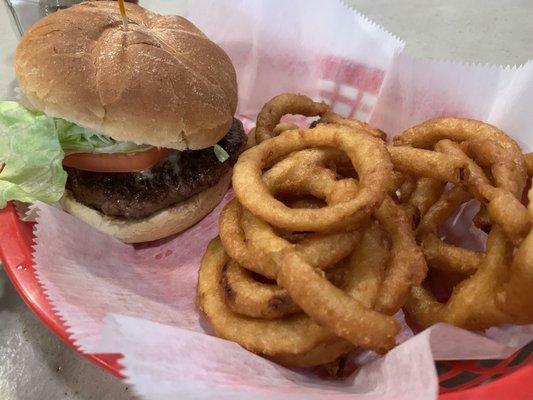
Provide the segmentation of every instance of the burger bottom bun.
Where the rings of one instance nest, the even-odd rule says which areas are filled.
[[[186,200],[141,219],[130,220],[108,216],[75,200],[70,191],[66,191],[59,203],[65,211],[78,218],[95,228],[126,243],[136,243],[157,240],[180,232],[190,227],[198,222],[211,212],[221,201],[228,189],[231,182],[231,170],[214,186]]]

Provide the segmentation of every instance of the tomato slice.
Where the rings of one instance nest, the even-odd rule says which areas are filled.
[[[71,167],[82,170],[97,172],[135,172],[149,169],[159,161],[167,156],[171,150],[163,148],[154,148],[144,151],[129,153],[78,153],[67,155],[63,161],[63,166]]]

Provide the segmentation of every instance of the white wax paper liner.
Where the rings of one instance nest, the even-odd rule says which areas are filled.
[[[399,399],[422,400],[434,398],[438,391],[438,384],[435,378],[434,359],[452,359],[463,358],[478,359],[501,358],[511,355],[516,349],[493,341],[479,335],[444,324],[435,325],[392,350],[386,356],[366,364],[359,372],[346,381],[318,381],[310,376],[295,373],[248,352],[234,343],[197,333],[125,316],[110,315],[106,319],[100,351],[121,352],[126,356],[120,361],[128,373],[127,382],[132,383],[138,393],[147,399],[165,399],[184,398],[205,399],[270,399],[274,397],[285,399]],[[161,343],[165,343],[165,353],[160,353]]]
[[[218,214],[231,196],[230,191],[219,206],[200,223],[183,233],[156,243],[136,246],[127,245],[100,232],[62,211],[42,203],[36,203],[38,215],[35,230],[36,242],[34,255],[37,276],[50,300],[69,328],[74,343],[86,352],[95,352],[95,346],[98,342],[104,317],[109,313],[119,313],[140,317],[201,332],[200,317],[195,306],[195,300],[198,265],[209,240],[218,233]]]
[[[302,92],[315,98],[322,98],[331,103],[336,111],[366,119],[373,106],[385,73],[389,68],[395,54],[405,47],[403,42],[339,1],[314,0],[310,1],[287,1],[283,0],[255,1],[240,0],[228,1],[195,0],[189,3],[183,13],[227,52],[236,67],[239,86],[239,98],[238,115],[254,118],[266,101],[281,92]],[[161,1],[150,1],[156,8]]]
[[[365,365],[352,379],[337,384],[313,379],[312,375],[292,372],[244,350],[234,343],[205,335],[203,321],[194,305],[198,263],[209,238],[216,234],[216,212],[187,232],[155,246],[135,249],[90,228],[73,217],[53,207],[38,202],[33,211],[38,213],[36,231],[38,239],[35,253],[38,275],[52,304],[65,322],[76,344],[84,351],[122,353],[125,357],[121,362],[129,382],[146,398],[159,399],[182,395],[192,398],[209,398],[217,394],[222,398],[258,396],[264,398],[277,394],[282,398],[341,398],[348,394],[370,398],[426,399],[434,397],[438,387],[433,359],[474,359],[506,357],[529,341],[533,335],[533,327],[514,327],[510,330],[493,328],[490,333],[497,342],[473,333],[441,324],[406,341],[383,358]],[[40,243],[50,243],[60,237],[66,237],[43,256]],[[187,251],[176,251],[183,242],[188,244]],[[401,334],[410,336],[407,330]]]
[[[379,98],[370,118],[370,123],[382,129],[390,135],[395,135],[407,128],[431,118],[443,116],[452,116],[482,120],[498,127],[514,138],[522,147],[524,151],[533,151],[533,140],[531,104],[533,104],[533,60],[519,67],[499,67],[495,66],[465,65],[451,62],[416,58],[402,52],[396,56],[383,84]]]
[[[55,208],[39,203],[36,207],[37,214],[35,257],[38,277],[55,309],[68,327],[74,341],[83,351],[124,353],[125,374],[136,389],[149,398],[174,398],[181,394],[194,398],[206,398],[214,395],[242,397],[318,398],[360,395],[364,398],[426,399],[436,397],[438,384],[432,358],[457,359],[505,357],[533,337],[531,327],[493,328],[488,335],[512,347],[502,346],[481,336],[454,328],[439,326],[416,336],[395,349],[386,357],[366,365],[350,381],[333,384],[285,369],[244,351],[235,344],[209,336],[194,304],[198,266],[208,241],[217,234],[217,221],[221,206],[196,226],[181,234],[154,244],[133,247],[114,240]],[[372,111],[371,122],[392,134],[430,117],[445,115],[472,117],[489,121],[505,129],[529,149],[533,143],[529,131],[533,118],[527,107],[533,102],[532,63],[518,68],[481,67],[412,58],[402,52],[404,43],[336,1],[261,1],[227,0],[215,2],[199,0],[189,4],[184,13],[231,55],[239,77],[239,116],[253,118],[264,102],[274,95],[286,91],[303,92],[315,98],[325,98],[339,112],[366,119]],[[164,2],[149,1],[156,12]],[[468,230],[468,226],[457,222],[456,229]]]

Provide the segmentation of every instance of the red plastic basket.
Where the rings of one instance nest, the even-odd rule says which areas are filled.
[[[483,360],[440,362],[436,364],[439,375],[441,400],[500,399],[533,399],[533,343],[506,359],[502,360]],[[63,323],[53,311],[36,278],[32,260],[33,224],[20,221],[14,206],[10,203],[7,208],[0,210],[0,255],[7,273],[17,290],[28,305],[47,327],[66,343],[81,353],[87,358],[117,377],[122,378],[120,360],[121,354],[103,354],[83,353],[74,345]],[[366,120],[372,109],[384,76],[383,71],[353,63],[349,60],[332,57],[323,61],[322,78],[318,83],[320,87],[320,96],[330,104],[334,110],[346,115]]]
[[[90,360],[117,377],[122,378],[120,360],[121,354],[105,354],[83,353],[75,346],[68,333],[64,324],[54,312],[35,276],[35,269],[32,261],[33,223],[23,222],[19,219],[15,208],[11,203],[6,208],[0,211],[0,255],[6,272],[19,293],[26,303],[50,330],[66,343],[81,353]],[[437,363],[440,385],[440,400],[501,399],[533,399],[533,343],[504,360],[452,361]]]

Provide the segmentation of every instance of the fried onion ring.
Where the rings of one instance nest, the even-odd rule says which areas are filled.
[[[313,319],[352,343],[381,352],[391,347],[398,329],[396,322],[383,314],[368,309],[324,279],[323,273],[318,273],[298,249],[277,235],[269,224],[245,209],[243,213],[242,226],[249,247],[261,262],[279,266],[276,278],[279,285],[287,289],[292,299]],[[311,178],[297,181],[304,187],[290,187],[297,193],[302,189],[320,198],[329,195],[328,204],[338,204],[346,200],[343,196],[357,196],[358,191],[354,181],[346,179],[348,185],[341,195],[331,193],[330,186],[341,182],[323,168],[310,170]],[[350,309],[349,313],[343,313],[342,319],[335,307],[337,303],[346,306],[338,308],[343,310]],[[375,324],[381,336],[368,334]],[[320,240],[323,242],[335,234],[329,234]],[[278,189],[269,185],[269,189],[274,192]],[[304,282],[297,276],[307,276]],[[321,302],[322,307],[316,307],[316,302]],[[328,247],[335,249],[333,241]],[[399,286],[394,284],[390,287],[395,289]],[[326,302],[324,298],[331,299]]]
[[[441,270],[471,275],[454,287],[450,299],[445,303],[439,303],[427,287],[412,287],[410,297],[406,305],[406,309],[414,321],[423,326],[427,326],[439,322],[445,322],[468,329],[479,330],[504,323],[519,323],[524,324],[533,322],[533,272],[532,255],[533,235],[531,229],[513,258],[513,247],[502,227],[494,223],[488,237],[486,254],[482,254],[463,249],[452,254],[448,250],[447,259],[443,258],[444,250],[438,250],[445,267]],[[428,231],[435,230],[438,223],[443,221],[453,208],[468,198],[468,193],[457,187],[443,194],[439,201],[428,212],[419,227],[421,234],[427,235]],[[530,201],[528,220],[533,221],[533,206]],[[432,236],[433,244],[440,239]],[[424,236],[424,244],[427,244],[428,236]],[[431,214],[436,215],[435,220],[431,221]],[[533,197],[532,190],[529,197]]]
[[[268,266],[267,273],[273,273],[273,278],[276,279],[279,267],[276,261],[271,256],[285,249],[291,248],[298,252],[306,262],[315,268],[323,269],[327,269],[332,267],[341,260],[350,254],[359,236],[359,232],[330,234],[323,236],[316,236],[307,238],[296,244],[291,243],[276,234],[273,228],[265,222],[251,214],[248,210],[244,209],[241,222],[244,233],[248,244],[248,248],[256,255],[257,263],[262,266]],[[262,271],[254,271],[266,276]]]
[[[410,215],[415,227],[417,226],[421,219],[432,205],[439,199],[443,192],[445,187],[445,183],[432,178],[426,178],[422,177],[417,180],[410,196],[404,201],[402,197],[402,202],[407,212]]]
[[[503,147],[499,147],[493,142],[489,140],[475,140],[464,142],[463,146],[472,152],[481,148],[486,150],[486,153],[477,153],[472,154],[481,165],[491,167],[493,178],[498,186],[494,187],[480,166],[463,152],[459,144],[446,139],[438,142],[435,146],[436,150],[445,152],[461,159],[465,162],[467,169],[465,176],[465,183],[471,192],[482,202],[488,202],[486,206],[489,215],[493,221],[499,224],[514,243],[518,244],[529,231],[530,224],[527,215],[527,209],[521,204],[519,199],[524,187],[523,176],[514,168],[515,164],[510,161],[510,155],[506,156],[506,151]]]
[[[489,141],[505,150],[506,157],[513,165],[513,174],[508,176],[513,176],[513,185],[518,189],[512,193],[520,192],[524,188],[526,179],[526,163],[521,151],[516,142],[499,129],[491,125],[479,121],[455,118],[436,118],[425,122],[409,129],[394,138],[393,142],[395,146],[408,146],[425,149],[433,149],[438,142],[447,139],[458,143],[469,142],[474,142],[474,147],[476,141]],[[483,229],[488,230],[488,219],[483,211],[476,218],[476,226],[482,227]],[[516,239],[517,233],[511,233]],[[497,154],[492,152],[492,158]],[[479,200],[478,193],[474,193]],[[472,172],[472,164],[470,164],[470,169]],[[488,147],[485,142],[485,149]],[[496,152],[501,155],[501,151]],[[479,151],[475,152],[479,155]],[[511,170],[507,167],[507,171]]]
[[[507,150],[497,143],[491,140],[485,139],[479,139],[477,140],[470,140],[462,143],[461,146],[466,154],[477,162],[482,168],[489,168],[496,187],[500,187],[509,191],[517,198],[521,197],[524,187],[524,176],[514,168],[511,155]]]
[[[376,310],[391,315],[397,312],[404,304],[411,286],[420,284],[424,279],[427,273],[427,266],[422,252],[415,240],[409,217],[403,208],[387,196],[374,215],[390,235],[392,240],[392,245],[390,258],[377,301]]]
[[[365,229],[360,240],[357,244],[352,254],[344,263],[347,270],[352,272],[344,276],[342,289],[348,293],[355,299],[368,308],[373,308],[377,300],[385,272],[386,265],[389,258],[390,244],[385,230],[378,222],[374,221]]]
[[[337,301],[348,304],[349,299],[342,295],[319,274],[314,282],[307,278],[304,283],[295,284],[295,274],[299,272],[306,273],[314,269],[299,254],[298,250],[293,248],[275,233],[269,225],[245,209],[242,223],[246,238],[254,253],[260,258],[272,260],[272,265],[283,265],[283,258],[292,257],[290,270],[286,272],[279,271],[276,279],[280,285],[286,288],[295,302],[312,318],[327,326],[340,336],[345,338],[358,345],[369,346],[381,352],[389,345],[385,343],[382,348],[377,348],[375,343],[361,342],[362,338],[356,335],[354,330],[350,330],[351,327],[364,331],[368,327],[360,326],[363,309],[352,301],[352,314],[344,317],[351,317],[352,321],[339,319],[334,310],[327,308]],[[379,300],[379,308],[388,313],[393,314],[401,308],[411,285],[419,285],[426,274],[426,266],[421,251],[416,244],[408,217],[404,211],[388,197],[375,213],[377,217],[391,233],[393,241],[393,252],[384,282],[381,296]],[[305,309],[303,304],[313,304],[310,299],[314,294],[317,302],[325,295],[331,296],[332,302],[319,308],[313,307]],[[318,178],[321,184],[315,188],[317,192],[313,194],[319,197],[324,195],[317,190],[327,188],[330,184]],[[369,318],[374,318],[369,324],[384,319],[382,314],[370,314]],[[349,196],[353,196],[358,192],[353,184]],[[302,271],[296,271],[294,264],[297,260]],[[281,263],[275,257],[282,252]],[[296,257],[286,255],[292,250]],[[313,173],[313,177],[317,179],[319,173]],[[336,182],[334,177],[330,177],[331,181]],[[344,198],[339,198],[338,201],[342,202]],[[381,329],[386,325],[383,321]],[[376,339],[384,341],[384,337]],[[315,292],[319,290],[326,292]]]
[[[226,305],[234,312],[243,315],[256,318],[265,318],[270,319],[279,318],[297,313],[301,310],[291,299],[286,290],[275,284],[262,283],[255,280],[249,271],[231,260],[225,266],[221,274],[220,283],[223,289],[224,297]]]
[[[489,124],[479,121],[469,119],[451,118],[435,118],[408,129],[393,139],[394,146],[408,146],[425,149],[432,149],[436,143],[443,139],[448,139],[459,143],[470,140],[487,139],[497,142],[512,154],[512,159],[520,175],[525,176],[526,169],[523,155],[517,143],[503,132],[497,128]],[[525,185],[525,178],[522,185]]]
[[[528,175],[529,177],[533,177],[533,152],[529,153],[524,155],[525,159],[527,168]]]
[[[522,243],[515,254],[514,258],[509,270],[509,278],[503,285],[498,295],[497,300],[499,307],[512,316],[515,323],[528,324],[533,322],[533,228]],[[530,220],[533,226],[533,188],[529,190],[529,204],[528,208]]]
[[[423,251],[429,265],[434,268],[449,272],[455,272],[467,275],[473,274],[477,269],[483,257],[483,253],[454,246],[449,245],[440,240],[436,234],[432,233],[427,233],[422,241]]]
[[[225,304],[223,289],[220,284],[220,278],[224,267],[229,259],[222,246],[220,239],[216,238],[210,243],[202,260],[199,273],[197,302],[199,307],[206,316],[214,330],[217,336],[234,341],[252,352],[269,357],[285,355],[297,355],[306,353],[324,342],[336,338],[332,333],[316,324],[305,314],[296,315],[282,319],[259,319],[242,316],[235,313]]]
[[[250,250],[242,226],[243,209],[235,198],[224,207],[219,220],[219,228],[221,241],[231,258],[244,267],[264,276],[269,279],[276,279],[277,267],[269,257],[256,257]],[[358,236],[356,233],[342,233],[332,234],[327,236],[317,235],[305,238],[295,245],[297,249],[309,263],[318,268],[327,269],[332,267],[351,252]],[[278,245],[277,251],[293,244],[277,236],[272,229],[270,239]]]
[[[454,186],[453,188],[443,193],[438,201],[430,207],[422,219],[417,229],[416,233],[418,238],[423,240],[423,236],[428,233],[436,234],[438,232],[438,228],[447,218],[451,216],[455,209],[465,202],[470,201],[473,197],[469,192],[465,190],[460,186]]]
[[[410,286],[420,284],[426,274],[427,268],[421,251],[416,244],[409,219],[404,210],[390,198],[386,198],[375,213],[375,215],[389,232],[393,240],[393,249],[389,267],[384,281],[381,295],[378,301],[378,310],[393,315],[404,303]],[[243,228],[251,246],[255,246],[253,252],[267,258],[280,251],[283,246],[282,239],[276,236],[272,228],[265,222],[254,216],[246,210],[244,214]],[[329,191],[330,185],[339,183],[334,176],[326,174],[322,179],[323,170],[312,170],[311,178],[300,182],[305,182],[308,186],[304,187],[317,197],[324,197]],[[347,180],[349,184],[343,192],[341,196],[352,197],[357,196],[357,187],[354,181]],[[327,201],[334,205],[345,201],[344,197],[333,197]],[[270,190],[274,192],[278,189],[269,185]],[[301,188],[292,187],[293,191],[298,192]],[[276,166],[264,175],[265,177],[277,167]],[[289,178],[285,174],[284,179]],[[298,156],[297,152],[293,157]],[[316,180],[317,184],[313,184]]]
[[[247,269],[249,269],[270,279],[275,279],[275,270],[269,270],[269,266],[262,266],[257,264],[257,261],[249,251],[241,224],[242,208],[237,199],[232,199],[224,208],[221,213],[219,220],[219,234],[225,250],[231,258],[241,265],[245,265]]]
[[[342,126],[319,125],[312,129],[288,131],[243,153],[234,167],[233,184],[236,195],[241,203],[254,214],[275,226],[286,230],[323,232],[334,228],[346,218],[351,216],[356,221],[363,221],[380,204],[391,185],[392,163],[383,142],[363,133],[357,133],[353,129]],[[262,179],[262,169],[283,155],[312,146],[318,147],[334,145],[345,151],[357,171],[359,178],[359,190],[356,197],[349,201],[317,209],[291,209],[273,197]]]
[[[471,200],[473,196],[461,187],[456,186],[441,195],[440,199],[432,205],[423,217],[417,229],[417,237],[420,242],[425,256],[430,266],[445,271],[466,274],[471,274],[477,270],[477,267],[482,258],[483,254],[445,243],[437,235],[439,226],[446,221],[460,205]]]
[[[356,347],[347,341],[336,338],[325,341],[306,353],[295,355],[282,355],[270,357],[271,360],[281,365],[297,367],[309,367],[327,364],[336,360],[342,355],[350,352],[354,350]]]
[[[395,346],[395,337],[401,328],[395,319],[375,311],[366,307],[352,297],[325,280],[322,274],[305,262],[298,253],[287,248],[282,251],[279,258],[280,269],[277,278],[277,282],[288,291],[293,299],[311,319],[333,331],[336,335],[347,340],[353,344],[382,353]],[[306,278],[302,282],[302,277]]]
[[[498,226],[494,226],[489,235],[487,243],[487,253],[477,272],[457,285],[453,290],[451,297],[446,304],[438,302],[428,289],[420,286],[411,289],[411,294],[405,306],[407,311],[412,319],[421,326],[426,327],[439,322],[446,322],[462,328],[473,330],[481,330],[496,325],[513,322],[512,318],[497,307],[495,294],[498,289],[498,285],[506,276],[509,260],[512,254],[512,248],[507,241],[504,233]]]
[[[301,314],[279,319],[257,319],[236,314],[226,305],[222,286],[219,284],[223,268],[229,260],[221,244],[221,240],[217,238],[210,243],[202,260],[199,274],[197,303],[199,307],[207,317],[217,336],[234,341],[250,351],[270,358],[285,365],[304,366],[320,365],[354,349],[352,344],[336,337],[327,330],[314,323],[308,316]],[[387,256],[386,247],[386,240],[380,227],[375,225],[365,230],[362,239],[358,244],[354,254],[371,256],[367,259],[354,256],[345,264],[344,286],[347,294],[361,301],[363,305],[371,306],[375,301],[378,292],[384,260]]]
[[[304,367],[333,363],[357,347],[384,353],[394,346],[400,326],[392,316],[403,306],[413,322],[425,327],[438,322],[447,322],[463,328],[478,330],[503,323],[533,323],[533,188],[530,193],[529,210],[521,203],[529,174],[533,168],[533,157],[522,153],[515,141],[495,127],[478,121],[452,118],[438,118],[408,129],[386,146],[384,133],[363,122],[344,118],[330,111],[328,106],[303,96],[285,93],[272,99],[261,111],[254,134],[258,144],[242,154],[234,168],[233,184],[236,198],[225,207],[220,218],[220,238],[210,243],[201,265],[198,284],[198,304],[218,336],[237,342],[246,349],[284,365]],[[446,243],[439,237],[439,227],[463,205],[473,199],[480,203],[480,210],[474,218],[474,224],[489,234],[485,251],[475,251]],[[306,130],[280,121],[286,113],[319,117]]]
[[[398,188],[398,196],[401,203],[405,204],[408,202],[414,191],[416,186],[417,180],[410,177],[405,179],[404,179],[400,186]]]
[[[386,141],[386,134],[382,131],[362,121],[355,119],[349,118],[345,118],[331,111],[327,111],[321,115],[319,123],[331,123],[351,127],[357,130],[363,130],[370,135],[378,138]]]
[[[439,181],[450,182],[459,182],[464,162],[460,159],[456,157],[428,150],[414,148],[406,146],[396,147],[390,145],[389,150],[395,169],[408,174],[435,179]]]
[[[259,144],[266,140],[278,135],[274,130],[284,115],[289,114],[300,114],[306,116],[316,116],[321,115],[329,110],[329,106],[324,103],[314,102],[306,96],[302,95],[288,93],[284,93],[275,97],[265,104],[258,115],[255,131],[255,135],[256,143]]]
[[[220,283],[224,291],[225,301],[229,308],[236,313],[246,316],[257,318],[265,318],[269,319],[280,318],[294,314],[302,311],[292,300],[287,291],[279,286],[275,283],[267,283],[258,281],[249,270],[231,260],[226,265],[222,272]],[[327,270],[326,275],[327,279],[333,283],[337,287],[344,284],[345,274],[343,270],[338,268]]]

